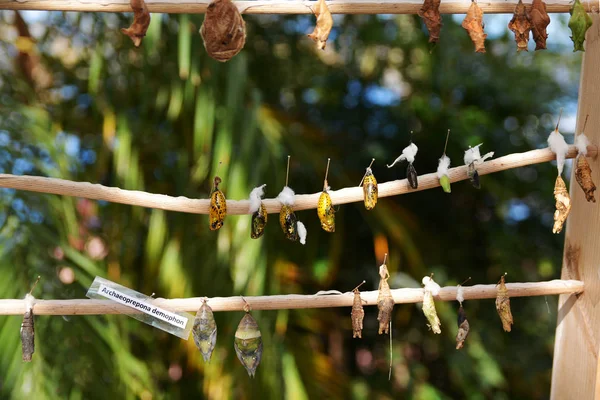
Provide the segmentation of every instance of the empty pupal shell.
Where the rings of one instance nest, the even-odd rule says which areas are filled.
[[[298,221],[296,216],[293,210],[290,206],[286,205],[282,205],[279,218],[280,224],[286,238],[293,241],[298,241],[299,237],[298,230]]]
[[[21,327],[20,334],[22,345],[22,360],[25,362],[32,362],[32,356],[35,350],[34,333],[34,315],[32,307],[27,307],[24,315],[23,320]],[[28,294],[26,297],[26,302],[28,301],[27,296],[34,297]]]
[[[506,277],[502,276],[497,291],[496,305],[497,311],[501,319],[504,331],[509,332],[511,331],[511,326],[513,323],[513,317],[511,312],[509,296],[508,295],[508,290],[505,284],[505,278]]]
[[[335,219],[334,210],[332,204],[331,198],[327,191],[323,191],[319,198],[317,210],[318,214],[321,224],[322,228],[327,232],[335,232]]]
[[[209,362],[216,343],[217,335],[217,327],[212,310],[205,300],[196,314],[192,331],[194,340],[196,345],[203,357],[205,362]]]
[[[364,310],[362,304],[362,300],[360,296],[360,291],[358,289],[354,289],[354,297],[352,310],[351,315],[353,330],[353,338],[362,338],[362,334],[364,314]]]
[[[367,168],[363,183],[364,205],[367,210],[372,210],[376,206],[378,198],[378,190],[377,181],[372,172],[371,168]]]
[[[249,376],[254,377],[256,369],[261,361],[263,347],[261,333],[255,320],[247,311],[246,313],[240,322],[235,333],[234,346],[237,356],[248,372]]]
[[[391,314],[393,310],[394,302],[388,282],[389,277],[389,273],[385,264],[380,265],[380,280],[378,292],[377,306],[379,311],[378,315],[379,327],[378,334],[389,333],[389,327],[391,319]]]
[[[590,166],[585,156],[580,154],[577,158],[575,174],[578,183],[584,192],[587,202],[596,202],[594,194],[596,187],[592,179]]]
[[[456,349],[460,349],[464,346],[464,342],[468,336],[470,327],[463,308],[461,304],[458,313],[458,330],[456,338]]]
[[[218,230],[223,226],[224,220],[227,214],[227,210],[226,201],[224,194],[218,189],[218,185],[221,183],[221,179],[218,176],[214,178],[214,186],[211,192],[210,208],[209,213],[209,224],[210,230]]]
[[[268,216],[266,208],[261,202],[259,209],[252,214],[251,238],[255,239],[262,236],[267,223]]]

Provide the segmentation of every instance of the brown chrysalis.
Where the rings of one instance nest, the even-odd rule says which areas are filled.
[[[504,331],[509,332],[511,331],[511,326],[513,323],[513,317],[511,311],[510,304],[510,300],[508,294],[508,290],[505,284],[505,274],[501,276],[500,281],[498,285],[496,301],[496,308],[502,322],[503,327]]]
[[[571,208],[571,200],[568,191],[564,182],[560,175],[556,179],[554,191],[554,195],[556,202],[555,204],[556,210],[554,214],[554,223],[552,233],[557,234],[561,232],[568,216]]]
[[[245,23],[237,7],[229,0],[213,0],[208,6],[203,24],[202,25],[200,31],[206,51],[211,58],[221,62],[226,62],[241,51],[245,44],[246,34],[246,30]]]
[[[587,202],[596,202],[594,194],[596,187],[592,179],[590,166],[585,155],[578,155],[576,162],[576,168],[575,173],[576,179],[578,183],[584,192]]]
[[[476,1],[472,1],[471,5],[461,26],[467,31],[475,47],[475,52],[485,53],[485,46],[484,42],[487,36],[484,32],[483,14],[483,10],[478,6]]]
[[[384,259],[384,263],[379,268],[380,281],[379,286],[377,303],[379,311],[378,317],[379,325],[379,334],[388,334],[394,302],[388,282],[390,276],[385,262],[387,258],[387,253]]]
[[[429,32],[429,43],[437,43],[439,40],[442,23],[441,16],[439,10],[441,0],[425,0],[422,6],[418,12],[418,14],[423,20]]]
[[[33,305],[36,298],[31,294],[39,281],[40,277],[39,275],[29,292],[25,297],[25,311],[20,331],[20,335],[22,344],[22,360],[25,362],[32,362],[32,356],[35,350],[34,331],[34,318]]]
[[[470,327],[469,328],[469,323],[466,317],[462,304],[461,304],[459,308],[457,321],[458,325],[458,330],[456,338],[456,349],[460,349],[464,347],[464,342],[468,336]]]
[[[508,27],[515,35],[515,40],[517,44],[517,51],[528,51],[527,47],[532,26],[527,14],[525,5],[523,4],[522,0],[519,0],[514,12],[514,15],[510,22],[509,21]]]
[[[313,12],[316,17],[316,25],[313,32],[307,36],[317,43],[317,48],[321,50],[325,50],[327,40],[333,25],[333,19],[325,0],[319,0]]]
[[[364,317],[364,311],[360,294],[359,287],[367,281],[363,281],[363,282],[353,289],[354,296],[353,305],[352,309],[351,316],[353,331],[353,338],[362,338],[363,321]]]
[[[130,0],[130,5],[134,13],[134,18],[130,27],[126,29],[122,27],[121,32],[130,37],[136,47],[139,47],[144,36],[145,36],[151,20],[150,14],[144,0]]]
[[[527,14],[529,20],[532,26],[532,32],[533,38],[536,43],[535,51],[546,49],[546,42],[548,35],[546,29],[550,22],[550,18],[546,10],[546,4],[541,0],[533,0],[531,8]]]

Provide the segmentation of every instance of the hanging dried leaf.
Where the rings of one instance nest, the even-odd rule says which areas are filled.
[[[130,27],[126,29],[122,27],[121,32],[130,37],[136,47],[139,47],[144,36],[145,36],[151,20],[150,14],[144,0],[130,0],[130,5],[134,13],[134,18]]]
[[[328,232],[335,232],[335,220],[334,209],[332,203],[331,198],[327,191],[323,191],[319,197],[317,211],[319,219],[321,223],[322,229]]]
[[[209,362],[216,344],[217,334],[217,327],[211,307],[207,303],[206,298],[196,314],[192,331],[194,340],[196,345],[203,357],[205,362]]]
[[[249,376],[254,377],[256,369],[261,361],[263,348],[262,337],[258,326],[255,320],[247,310],[246,313],[240,322],[235,333],[234,346],[237,356],[248,372]]]
[[[389,276],[390,276],[385,263],[380,266],[379,273],[381,279],[380,279],[377,303],[379,311],[378,317],[379,325],[379,334],[388,334],[394,302],[388,282]]]
[[[327,40],[331,30],[333,26],[333,19],[325,0],[319,0],[313,12],[316,17],[316,25],[313,32],[307,36],[317,43],[317,48],[323,50],[325,49]]]
[[[504,331],[509,332],[511,331],[511,326],[513,323],[513,319],[510,307],[510,302],[508,294],[508,290],[505,284],[505,278],[503,274],[499,286],[497,290],[496,305],[497,311],[501,319]]]
[[[205,48],[210,57],[221,62],[226,62],[241,51],[245,44],[246,34],[246,30],[245,23],[237,7],[229,0],[213,0],[209,5],[206,12],[205,18],[200,30],[203,40]]]
[[[418,175],[412,163],[409,163],[407,167],[407,177],[409,184],[413,190],[418,188]]]
[[[224,220],[227,214],[227,210],[226,201],[224,194],[219,190],[218,186],[221,182],[220,177],[216,176],[214,179],[214,186],[211,192],[210,208],[209,213],[209,226],[210,230],[218,230],[223,226]]]
[[[24,315],[23,320],[21,327],[20,334],[22,345],[22,360],[25,362],[32,362],[32,356],[35,350],[34,333],[34,318],[33,307],[29,305],[32,304],[33,298],[29,293],[26,297],[26,303],[30,303],[26,306],[26,311]],[[29,296],[32,299],[28,299]]]
[[[576,168],[575,173],[576,179],[578,183],[584,192],[587,202],[596,202],[594,194],[596,187],[592,179],[590,166],[585,156],[579,155],[577,158]]]
[[[554,191],[554,195],[556,202],[555,204],[556,210],[554,214],[554,223],[552,232],[556,234],[560,233],[567,218],[571,208],[571,200],[568,191],[564,182],[560,175],[556,179]]]
[[[441,0],[424,0],[423,5],[419,11],[418,14],[423,20],[429,32],[429,43],[438,43],[442,24],[441,16],[439,10]]]
[[[363,182],[364,205],[367,210],[372,210],[377,203],[378,197],[378,190],[377,181],[372,172],[371,168],[367,168],[365,176]]]
[[[571,38],[574,44],[574,51],[585,51],[584,46],[586,32],[590,28],[593,23],[592,18],[587,13],[580,0],[575,0],[574,4],[570,11],[571,16],[569,20],[568,25],[572,32]]]
[[[546,49],[546,42],[548,35],[546,30],[548,25],[550,24],[550,18],[546,11],[546,4],[541,0],[533,0],[531,8],[528,12],[528,18],[532,26],[532,32],[533,38],[536,43],[535,51]]]
[[[268,215],[266,208],[261,202],[259,209],[252,214],[251,238],[256,239],[262,236],[267,223]]]
[[[481,189],[479,175],[474,163],[472,163],[468,165],[468,167],[467,174],[470,180],[474,188]]]
[[[484,42],[487,36],[484,32],[483,14],[483,10],[478,6],[476,1],[472,1],[471,5],[461,26],[467,31],[475,47],[475,52],[485,53],[485,46]]]
[[[298,230],[298,221],[296,215],[291,207],[286,205],[282,205],[280,212],[280,219],[279,217],[281,227],[284,233],[286,238],[293,241],[298,241],[299,237]]]
[[[517,51],[528,51],[527,49],[530,33],[532,27],[527,15],[525,6],[521,0],[519,0],[514,12],[514,15],[510,22],[509,21],[508,27],[515,35],[515,40],[517,44]]]
[[[460,349],[463,348],[464,343],[469,333],[470,326],[463,308],[462,303],[459,308],[458,315],[458,330],[456,338],[456,349]]]
[[[354,296],[353,306],[352,308],[351,317],[353,329],[353,338],[362,338],[363,321],[364,317],[364,311],[362,303],[362,300],[360,296],[360,292],[357,287],[353,290]]]

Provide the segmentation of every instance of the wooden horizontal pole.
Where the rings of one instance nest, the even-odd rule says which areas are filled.
[[[201,214],[208,214],[210,201],[206,199],[190,199],[186,197],[175,197],[138,191],[127,190],[84,182],[76,182],[53,178],[0,174],[0,187],[43,193],[78,197],[165,210]],[[548,148],[507,155],[481,164],[477,169],[480,175],[484,175],[529,165],[543,163],[555,159],[555,155]],[[380,198],[399,195],[439,187],[439,181],[435,173],[418,176],[419,189],[411,189],[406,179],[380,183],[378,187]],[[333,204],[337,205],[363,201],[363,188],[358,186],[329,191]],[[294,211],[316,209],[320,192],[312,194],[295,196]],[[249,214],[249,200],[227,200],[227,215],[238,215]],[[451,183],[467,179],[467,167],[463,166],[448,169]],[[263,199],[263,201],[268,213],[279,213],[281,205],[278,199]],[[597,157],[597,146],[588,146],[588,157]],[[577,154],[576,146],[570,146],[567,158],[574,158]],[[271,194],[282,189],[267,188]],[[226,181],[221,186],[226,194]]]
[[[208,298],[208,303],[214,311],[242,311],[246,301],[253,310],[307,309],[316,308],[350,307],[354,301],[352,292],[342,293],[333,294],[297,295],[299,294],[246,297],[220,297]],[[33,312],[37,315],[95,315],[124,313],[129,314],[136,312],[133,308],[122,306],[108,300],[73,299],[71,300],[35,300]],[[582,293],[584,289],[584,282],[576,280],[552,280],[552,281],[529,283],[506,283],[510,297],[522,297]],[[152,303],[168,310],[177,311],[196,312],[202,304],[204,297],[169,299],[156,298]],[[463,286],[465,300],[484,299],[496,298],[497,288],[495,284],[483,285]],[[401,304],[422,302],[424,290],[419,288],[405,288],[391,290],[395,303]],[[20,299],[6,299],[0,301],[0,315],[23,315],[25,308],[25,301]],[[448,286],[442,288],[435,300],[452,301],[456,300],[457,286]],[[366,291],[360,293],[365,305],[376,305],[378,291]]]
[[[128,0],[0,0],[0,9],[95,12],[127,12],[131,11]],[[399,1],[395,2],[377,1],[336,0],[327,2],[331,12],[335,14],[416,14],[423,4],[418,1]],[[256,1],[234,1],[240,11],[245,14],[312,14],[315,2],[294,0],[287,1],[275,0],[258,0]],[[198,2],[187,0],[145,0],[150,13],[184,13],[189,14],[206,12],[209,1]],[[517,4],[515,0],[504,1],[500,0],[480,1],[478,3],[485,13],[513,13]],[[442,1],[440,8],[441,14],[466,14],[471,2],[467,1]],[[554,1],[546,1],[548,13],[565,13],[570,11],[571,3],[567,1]],[[590,11],[596,2],[581,2]],[[526,4],[532,3],[526,0]]]

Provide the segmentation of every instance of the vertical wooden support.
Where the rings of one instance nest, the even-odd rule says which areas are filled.
[[[553,364],[551,398],[556,400],[571,399],[600,399],[600,375],[598,369],[599,362],[600,316],[600,192],[596,192],[597,203],[588,203],[574,176],[574,167],[570,184],[570,194],[572,201],[572,209],[567,222],[565,244],[561,277],[565,279],[582,279],[585,284],[585,292],[578,296],[560,295]],[[600,19],[598,14],[592,14],[594,23],[587,33],[580,83],[577,122],[577,133],[582,129],[585,118],[589,114],[585,132],[593,144],[600,144],[600,55]],[[593,181],[600,187],[600,162],[596,159],[588,159],[592,170]]]

